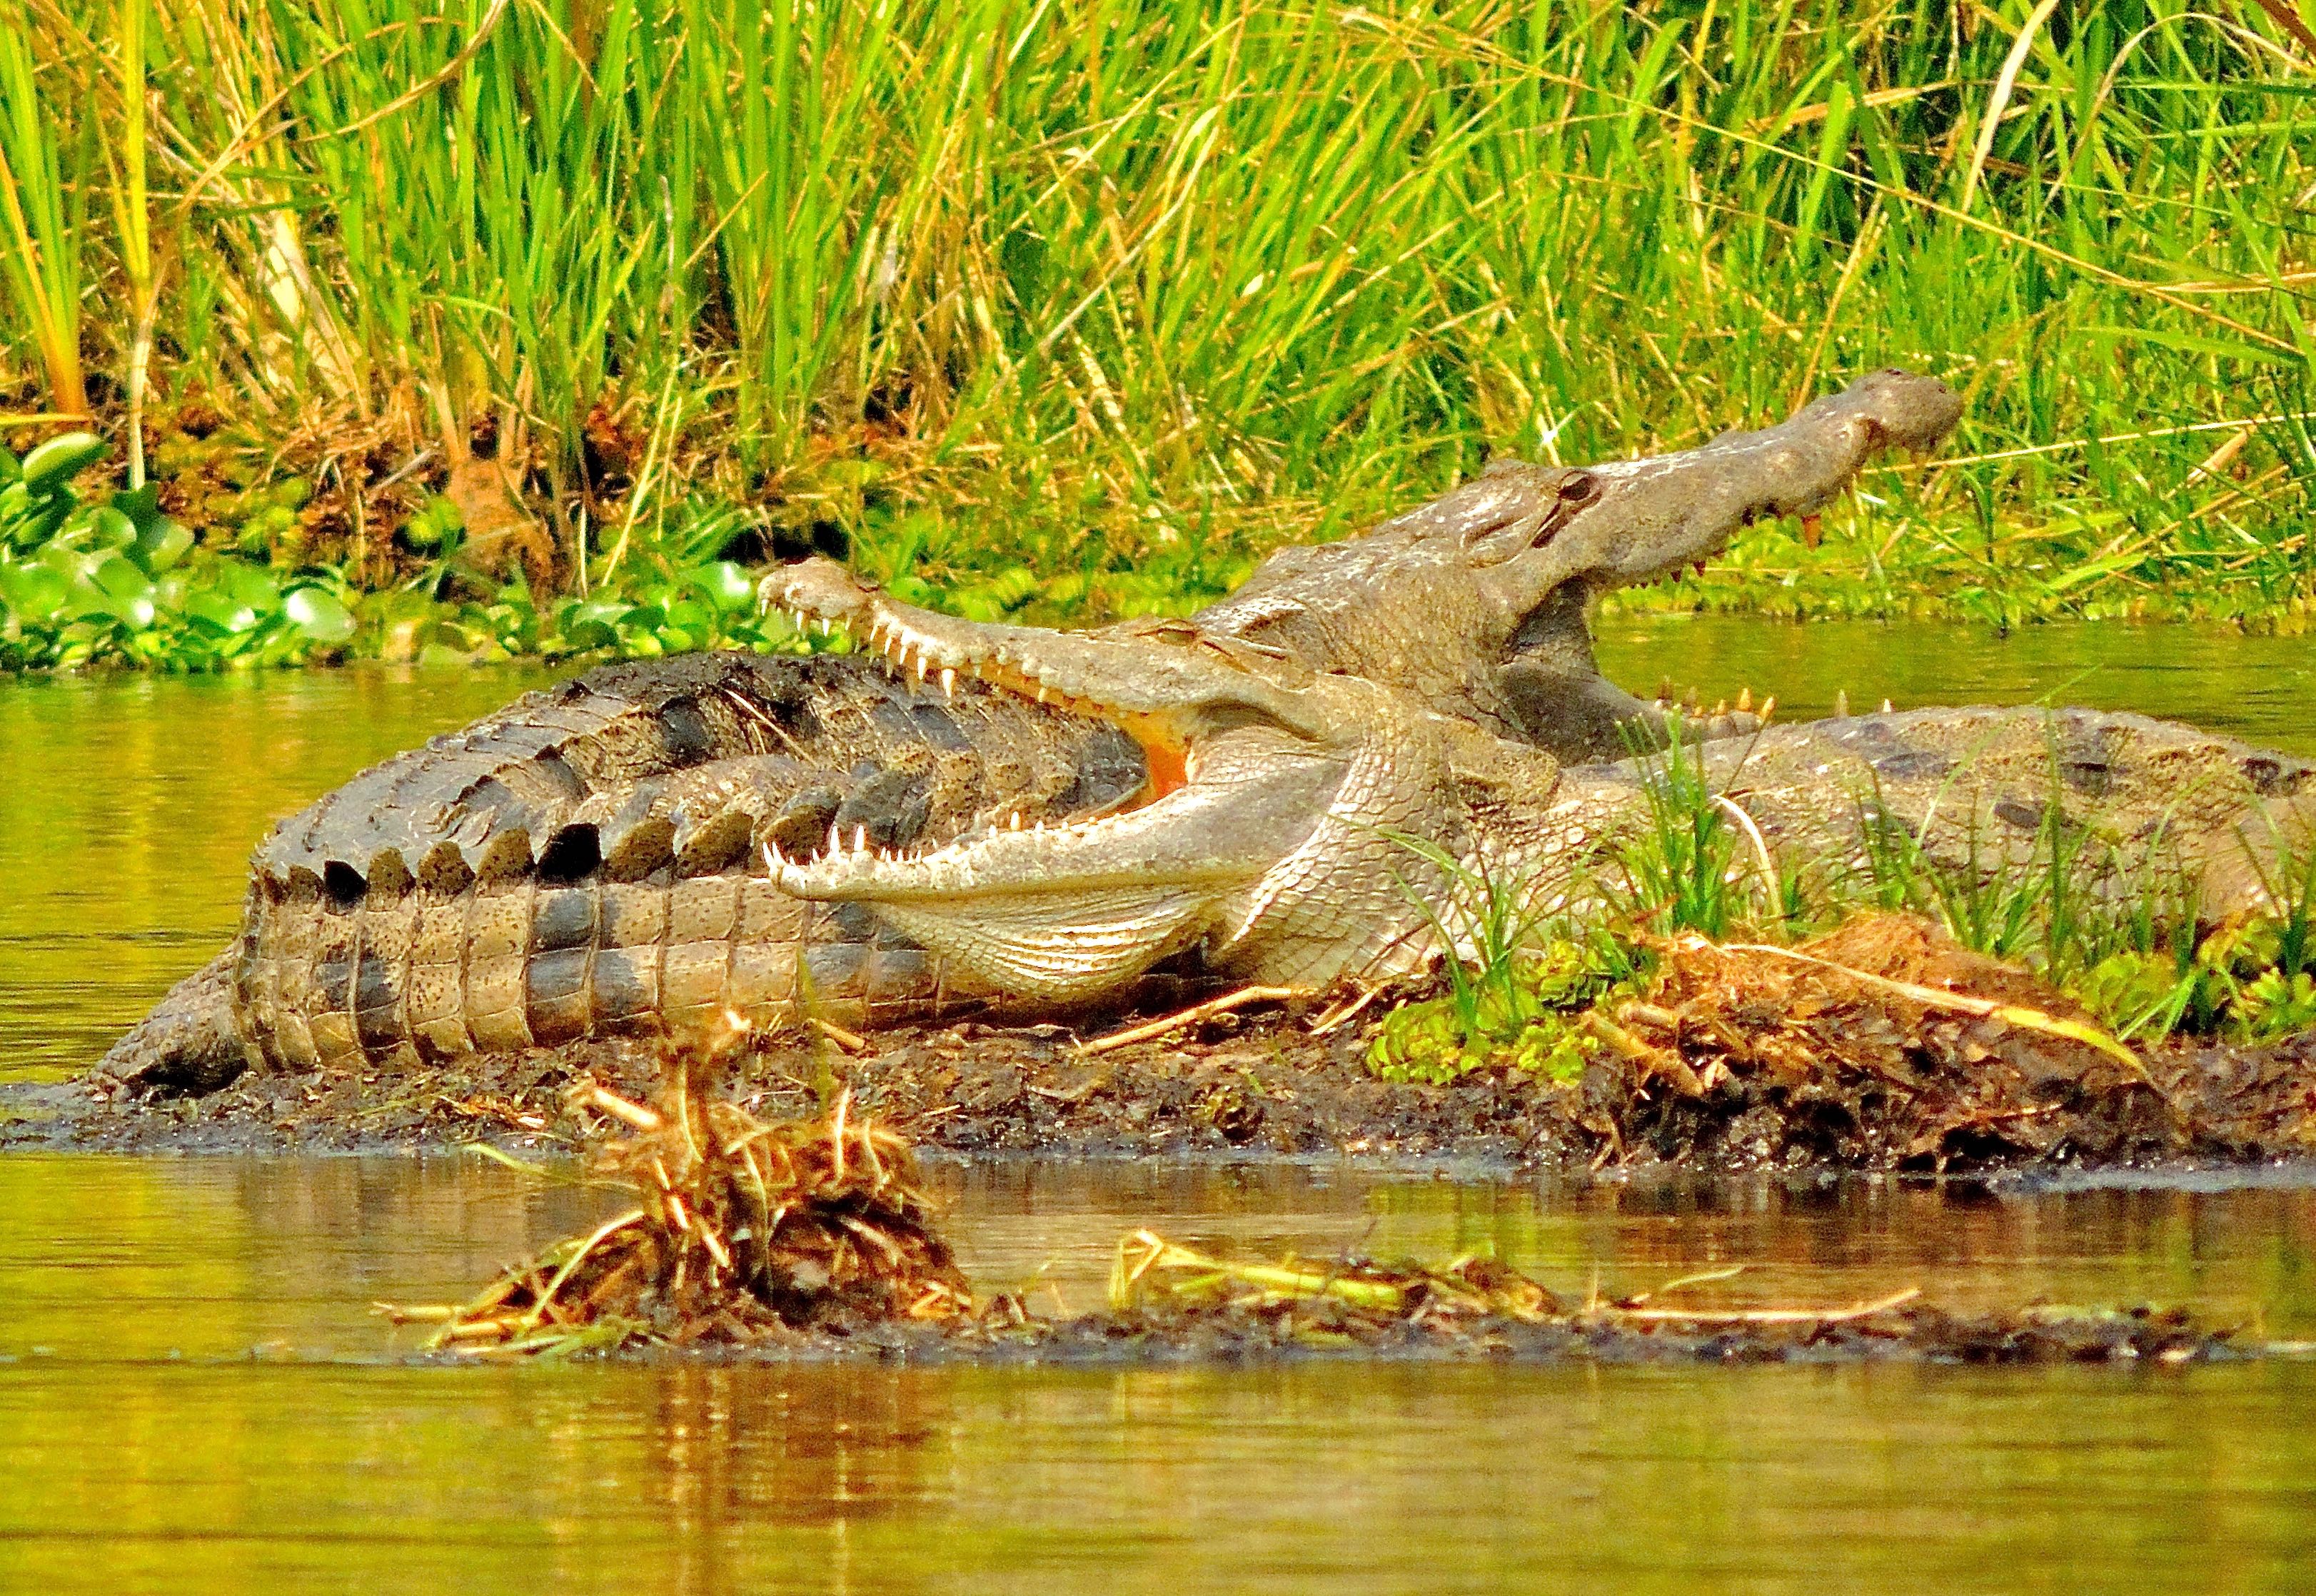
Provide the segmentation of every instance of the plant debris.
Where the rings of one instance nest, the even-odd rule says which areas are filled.
[[[1750,1359],[1902,1356],[2001,1361],[2192,1360],[2238,1348],[2231,1334],[2179,1310],[2032,1307],[2013,1314],[1955,1316],[1924,1304],[1914,1288],[1840,1305],[1691,1306],[1667,1299],[1739,1272],[1733,1269],[1672,1281],[1651,1294],[1575,1301],[1491,1257],[1465,1255],[1439,1267],[1361,1260],[1245,1262],[1210,1255],[1143,1229],[1120,1240],[1106,1312],[1080,1317],[1038,1317],[1011,1292],[977,1301],[932,1221],[904,1140],[853,1115],[843,1095],[824,1120],[764,1122],[732,1103],[707,1100],[687,1070],[649,1108],[594,1086],[582,1095],[633,1132],[598,1159],[597,1169],[637,1193],[638,1204],[510,1272],[469,1303],[379,1310],[397,1324],[432,1324],[428,1351],[467,1357],[557,1357],[592,1352],[708,1349],[771,1354],[1067,1359],[1209,1357],[1331,1352],[1399,1355]]]
[[[669,1344],[745,1342],[892,1319],[942,1320],[971,1309],[970,1291],[945,1242],[932,1228],[909,1146],[891,1131],[851,1114],[849,1095],[840,1095],[826,1122],[765,1121],[700,1090],[696,1060],[686,1060],[652,1108],[590,1083],[574,1094],[634,1131],[595,1160],[596,1175],[636,1192],[638,1205],[507,1273],[474,1300],[456,1307],[388,1309],[391,1317],[439,1324],[432,1346],[559,1352],[641,1338]]]
[[[2139,1056],[2110,1035],[2078,1004],[2029,972],[1957,946],[1929,922],[1909,915],[1863,916],[1801,947],[1716,943],[1688,935],[1657,944],[1658,975],[1648,994],[1590,1016],[1611,1059],[1585,1074],[1576,1116],[1611,1157],[1681,1157],[1709,1141],[1750,1142],[1767,1161],[1941,1168],[2015,1156],[2050,1156],[2063,1146],[2115,1155],[2188,1148],[2196,1140],[2196,1116]]]

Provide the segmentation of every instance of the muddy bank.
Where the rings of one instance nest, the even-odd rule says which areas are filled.
[[[1955,1313],[1917,1301],[1847,1318],[1858,1305],[1785,1309],[1786,1320],[1646,1322],[1610,1310],[1534,1319],[1492,1314],[1465,1318],[1397,1318],[1386,1323],[1342,1315],[1320,1299],[1304,1299],[1260,1305],[1140,1308],[1069,1318],[1011,1317],[1005,1308],[962,1326],[937,1326],[904,1321],[759,1334],[744,1340],[575,1346],[575,1352],[625,1360],[809,1362],[845,1361],[1101,1366],[1358,1359],[1398,1361],[1601,1362],[1620,1364],[1928,1362],[1988,1365],[2182,1363],[2309,1354],[2301,1343],[2272,1343],[2177,1308],[2142,1305],[2116,1308],[2040,1304],[1997,1313]],[[488,1348],[477,1352],[429,1351],[428,1359],[510,1355]]]
[[[1224,1015],[1185,1033],[1089,1056],[1065,1030],[958,1026],[880,1033],[859,1050],[789,1036],[736,1048],[727,1059],[735,1098],[765,1117],[811,1114],[837,1090],[922,1148],[964,1154],[1029,1152],[1085,1156],[1451,1157],[1565,1171],[1679,1167],[1703,1173],[1813,1169],[1967,1171],[2277,1160],[2316,1154],[2316,1036],[2259,1048],[2192,1044],[2139,1051],[2137,1070],[2091,1047],[1968,1014],[1894,1014],[1889,993],[1850,1004],[1804,980],[1770,1004],[1721,1006],[1709,1016],[1652,1004],[1624,1016],[1625,1053],[1603,1050],[1572,1082],[1509,1069],[1479,1070],[1441,1086],[1385,1081],[1366,1067],[1367,1039],[1352,1027],[1314,1037],[1300,1013]],[[592,1043],[406,1075],[253,1075],[207,1098],[137,1097],[89,1082],[0,1090],[0,1145],[182,1152],[441,1148],[480,1139],[514,1148],[577,1148],[604,1126],[573,1094],[591,1082],[635,1097],[651,1093],[662,1061],[647,1043]]]

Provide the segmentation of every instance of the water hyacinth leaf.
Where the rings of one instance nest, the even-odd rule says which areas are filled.
[[[126,552],[149,574],[156,576],[174,568],[192,547],[194,539],[186,528],[173,520],[159,519],[147,524],[138,532],[134,545]]]
[[[185,598],[182,606],[183,614],[200,627],[221,635],[228,635],[244,632],[258,624],[261,615],[254,609],[236,603],[228,597],[213,590],[192,592]]]
[[[129,517],[141,530],[160,518],[159,497],[159,484],[156,482],[148,482],[141,487],[133,491],[125,490],[113,492],[109,500],[111,506]]]
[[[107,614],[134,630],[142,631],[153,625],[156,617],[153,582],[133,562],[120,554],[110,554],[91,563],[86,581],[95,597],[81,612],[85,616],[94,611]]]
[[[73,432],[53,439],[35,448],[22,463],[21,474],[23,483],[36,493],[62,486],[81,471],[103,457],[108,449],[102,439],[85,432]]]
[[[0,598],[20,620],[35,624],[49,621],[65,607],[71,587],[63,574],[44,564],[0,565]]]
[[[696,569],[690,573],[690,581],[705,593],[717,607],[727,612],[745,612],[753,605],[754,584],[747,572],[735,563],[729,561],[717,561]]]
[[[138,529],[135,522],[120,510],[106,504],[86,511],[83,519],[88,533],[87,542],[98,547],[115,550],[127,550],[138,540]]]
[[[586,651],[609,648],[616,643],[619,628],[626,621],[633,607],[624,603],[603,600],[585,600],[566,607],[558,625],[567,643],[575,650]]]
[[[357,628],[354,617],[342,600],[325,590],[314,587],[301,587],[290,591],[283,603],[284,612],[294,626],[316,643],[333,645],[344,643],[352,638]]]
[[[227,561],[219,563],[214,581],[217,590],[231,603],[259,614],[270,614],[281,609],[282,601],[280,587],[269,572],[236,562]]]

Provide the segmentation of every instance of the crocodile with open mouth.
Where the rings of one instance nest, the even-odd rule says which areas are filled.
[[[241,935],[111,1050],[106,1072],[144,1086],[204,1091],[251,1067],[414,1068],[444,1058],[625,1033],[698,1037],[730,1021],[773,1024],[806,1010],[850,1025],[973,1013],[1045,1016],[1118,1002],[1162,964],[1271,987],[1382,981],[1421,968],[1455,940],[1459,882],[1519,878],[1546,909],[1581,908],[1594,872],[1647,811],[1635,766],[1583,763],[1664,730],[1663,713],[1617,691],[1593,667],[1586,612],[1600,592],[1703,561],[1756,517],[1813,512],[1884,447],[1931,448],[1953,425],[1958,403],[1935,381],[1885,371],[1771,428],[1654,459],[1578,468],[1506,466],[1357,539],[1275,555],[1240,590],[1198,616],[1075,633],[976,625],[901,605],[823,561],[772,573],[764,597],[851,635],[884,658],[713,655],[604,668],[372,769],[278,828],[257,853]],[[1880,816],[1949,851],[2059,803],[2062,819],[2122,838],[2117,869],[2159,852],[2223,863],[2267,804],[2304,820],[2310,772],[2294,761],[2130,716],[1924,711],[1760,731],[1749,717],[1706,729],[1755,732],[1706,743],[1721,780],[1739,784],[1768,846],[1837,857],[1857,847],[1863,782]],[[2258,874],[2219,870],[2216,902],[2258,891]],[[2283,843],[2267,832],[2246,856],[2272,862]]]

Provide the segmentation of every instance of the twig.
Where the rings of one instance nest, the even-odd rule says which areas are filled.
[[[1325,1035],[1341,1027],[1360,1014],[1386,989],[1382,984],[1365,989],[1353,999],[1332,1006],[1313,1020],[1309,1033],[1314,1036]]]
[[[869,1046],[865,1037],[815,1016],[810,1022],[822,1034],[845,1051],[856,1053],[865,1051]]]
[[[649,1108],[619,1096],[596,1083],[591,1083],[577,1094],[580,1104],[595,1108],[621,1121],[636,1130],[648,1134],[659,1130],[664,1122],[660,1114]]]
[[[2124,1063],[2144,1085],[2156,1086],[2142,1061],[2128,1047],[2095,1026],[2039,1010],[1885,977],[1794,950],[1769,944],[1732,943],[1718,944],[1723,951],[1765,954],[1829,971],[1892,992],[1929,1006],[2000,1020],[2021,1028],[2062,1037],[2091,1047]],[[1691,946],[1715,946],[1703,938],[1688,938]]]
[[[1088,1055],[1097,1054],[1152,1039],[1222,1014],[1257,1003],[1283,1001],[1308,995],[1306,989],[1288,987],[1249,986],[1152,1021],[1078,1044],[1078,1052]]]
[[[1909,1287],[1874,1301],[1830,1309],[1790,1308],[1701,1310],[1658,1308],[1602,1308],[1592,1310],[1599,1317],[1617,1319],[1715,1324],[1839,1323],[1869,1317],[1913,1301],[1922,1294],[1919,1287]]]
[[[524,1329],[536,1327],[547,1314],[559,1290],[596,1247],[613,1235],[646,1219],[645,1210],[636,1209],[608,1220],[587,1237],[539,1293],[537,1299],[518,1321]],[[458,1333],[455,1325],[449,1334]]]

